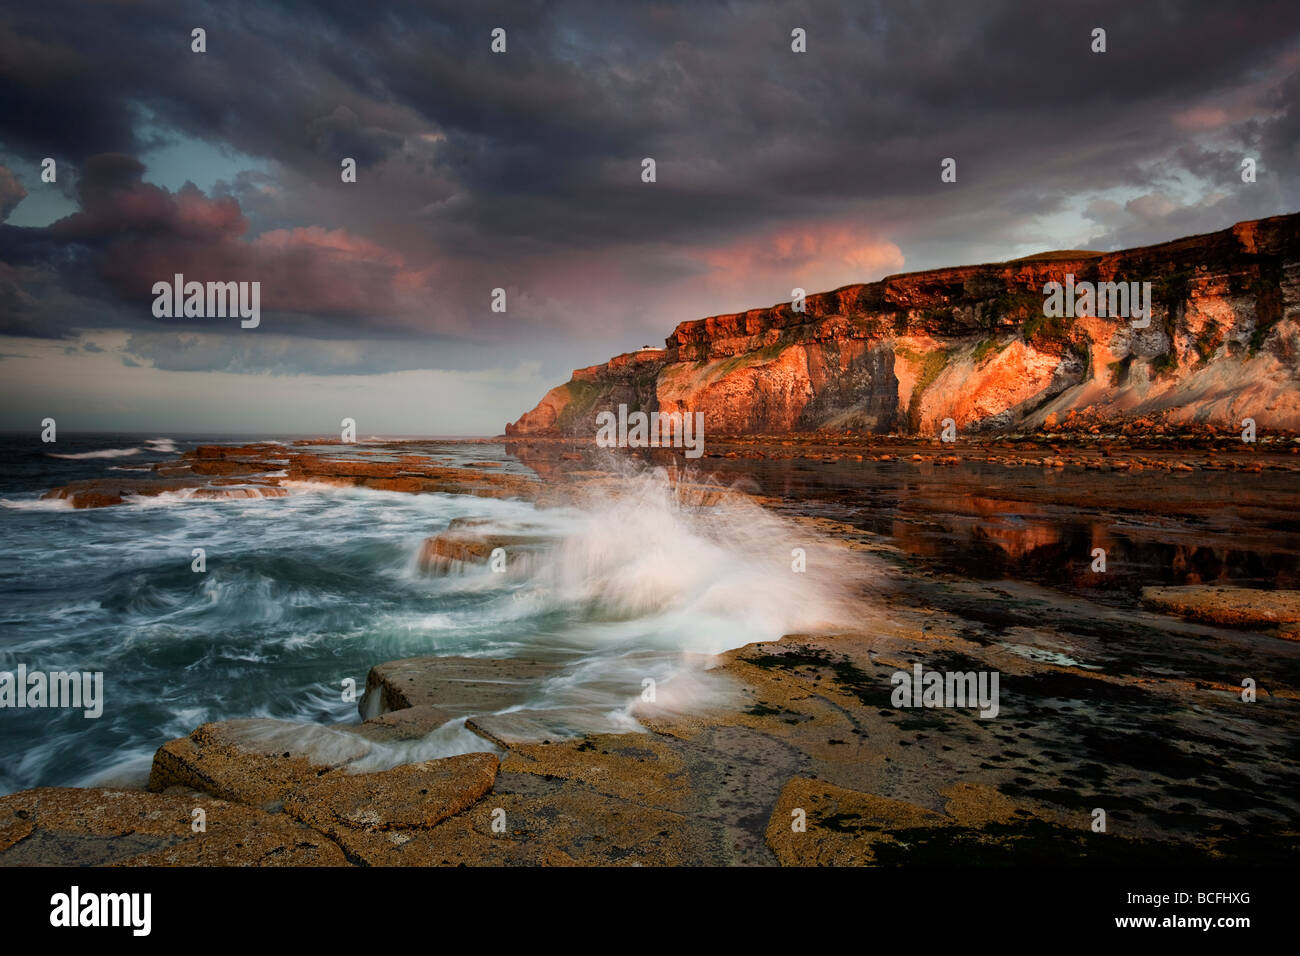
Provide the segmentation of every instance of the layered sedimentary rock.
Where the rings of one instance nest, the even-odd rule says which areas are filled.
[[[1072,416],[1081,423],[1105,423],[1155,417],[1172,424],[1209,423],[1234,426],[1249,416],[1265,429],[1300,430],[1300,213],[1238,224],[1219,232],[1125,251],[1047,253],[1005,263],[930,270],[809,296],[801,313],[791,303],[681,323],[660,349],[644,349],[577,372],[505,431],[507,435],[596,435],[596,414],[623,405],[646,412],[703,412],[710,434],[767,434],[823,430],[931,435],[947,417],[964,431],[1012,431]],[[1129,316],[1097,315],[1097,308],[1055,319],[1044,314],[1045,286],[1071,275],[1079,283],[1151,283],[1151,322],[1140,328]]]

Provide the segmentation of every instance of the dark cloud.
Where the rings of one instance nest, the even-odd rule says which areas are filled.
[[[81,171],[77,191],[81,211],[55,222],[48,231],[55,240],[101,247],[128,236],[154,238],[168,243],[191,241],[213,243],[241,235],[247,228],[237,202],[227,198],[209,199],[190,183],[174,195],[163,188],[143,182],[145,166],[135,158],[120,154],[102,154],[89,157]]]
[[[340,105],[330,114],[316,118],[309,123],[310,142],[316,151],[327,156],[353,158],[360,169],[373,166],[401,148],[404,138],[399,133],[380,128],[363,126],[355,112],[347,107]]]
[[[177,273],[189,281],[260,282],[261,308],[270,313],[352,317],[395,311],[403,257],[377,244],[338,229],[310,226],[269,231],[248,239],[247,224],[238,204],[230,195],[210,198],[189,182],[176,193],[143,181],[144,165],[122,153],[91,156],[82,168],[77,190],[81,210],[41,231],[47,244],[56,246],[68,272],[97,279],[106,291],[124,303],[131,303],[139,325],[152,323],[153,285],[160,281],[171,282]]]
[[[157,368],[170,371],[217,371],[248,374],[274,374],[355,375],[372,373],[377,369],[392,371],[429,367],[438,357],[430,346],[414,346],[410,343],[343,340],[300,340],[284,336],[251,335],[234,333],[225,335],[166,332],[148,332],[132,334],[123,349],[127,355]]]
[[[588,0],[547,3],[184,3],[145,0],[113,4],[49,3],[0,11],[0,151],[35,167],[45,155],[60,159],[62,188],[75,177],[78,212],[42,230],[0,226],[0,332],[53,337],[77,328],[120,327],[136,333],[137,358],[160,367],[351,374],[437,360],[430,351],[392,344],[421,342],[469,363],[493,354],[465,343],[493,343],[523,355],[554,345],[555,362],[576,365],[665,334],[675,321],[774,301],[794,284],[876,278],[884,272],[1008,256],[1027,242],[1105,248],[1151,242],[1300,208],[1300,7],[1289,0],[1265,0],[1248,8],[1203,0],[1174,3],[885,2],[661,2],[627,5]],[[272,331],[315,346],[189,339],[149,315],[150,285],[176,272],[195,279],[260,280]],[[140,157],[170,137],[188,137],[260,162],[208,190],[154,186]],[[512,307],[505,318],[485,308],[492,288],[507,288]],[[1260,181],[1246,187],[1238,177],[1243,154],[1259,160]],[[957,158],[958,184],[939,183],[939,160]],[[339,161],[357,159],[358,183],[340,183]],[[1089,234],[1043,234],[1053,216]],[[506,28],[508,53],[490,52],[489,30]],[[808,54],[790,52],[790,29],[807,30]],[[207,54],[189,51],[193,26],[207,29]],[[18,202],[0,169],[0,214]],[[640,161],[656,158],[658,182],[640,182]],[[1107,30],[1107,53],[1089,51],[1093,28]]]

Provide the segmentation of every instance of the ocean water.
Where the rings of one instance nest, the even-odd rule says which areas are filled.
[[[197,444],[248,441],[248,436],[64,436],[54,445],[26,435],[0,438],[0,670],[104,672],[104,712],[97,720],[70,709],[0,710],[0,793],[31,787],[143,782],[156,747],[208,721],[255,716],[327,724],[359,721],[356,703],[343,700],[345,678],[363,688],[368,668],[383,661],[426,654],[529,658],[562,664],[552,677],[538,682],[524,706],[559,713],[577,708],[619,729],[637,729],[631,710],[647,676],[657,681],[660,704],[681,709],[709,706],[726,690],[699,679],[699,656],[813,627],[845,623],[853,616],[849,596],[869,572],[838,557],[830,574],[792,574],[791,548],[822,546],[786,520],[743,501],[708,510],[682,507],[652,470],[582,509],[540,509],[518,500],[298,486],[288,498],[194,500],[178,492],[101,509],[79,510],[39,496],[55,486],[166,460]],[[527,527],[554,542],[535,559],[517,562],[506,575],[478,568],[447,577],[428,577],[416,567],[421,543],[457,518],[486,519],[505,530]],[[431,736],[418,756],[423,758],[488,748],[456,720]],[[448,445],[436,449],[452,459],[493,459],[526,472],[497,445]],[[206,550],[206,573],[191,570],[193,547]]]

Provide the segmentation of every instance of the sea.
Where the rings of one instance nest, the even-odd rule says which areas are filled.
[[[630,476],[619,492],[578,509],[451,494],[410,494],[310,485],[295,486],[287,498],[193,500],[186,491],[134,498],[118,506],[78,510],[41,494],[69,482],[108,476],[149,477],[149,468],[201,444],[242,444],[267,435],[60,435],[54,444],[26,434],[0,436],[0,671],[103,673],[103,713],[94,719],[75,709],[0,710],[0,794],[38,786],[143,785],[157,747],[210,721],[258,717],[325,725],[356,723],[361,719],[349,683],[362,690],[372,665],[409,656],[440,655],[541,660],[559,665],[518,708],[564,715],[568,727],[575,711],[612,730],[637,729],[634,709],[651,679],[661,706],[692,708],[724,703],[726,688],[700,678],[701,663],[722,650],[841,620],[850,595],[871,571],[837,559],[830,574],[791,574],[792,549],[818,545],[789,520],[743,501],[710,510],[684,506],[654,470]],[[423,542],[461,517],[554,538],[553,557],[504,575],[479,567],[440,577],[422,573],[416,560]],[[500,445],[430,441],[419,449],[450,462],[495,461],[501,469],[530,473]],[[455,719],[422,742],[419,760],[490,748]],[[195,571],[195,548],[204,549],[204,568]]]

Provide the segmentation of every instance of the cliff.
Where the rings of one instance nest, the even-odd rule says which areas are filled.
[[[595,435],[595,414],[627,404],[630,410],[703,413],[711,434],[766,434],[824,430],[933,434],[948,417],[963,431],[999,432],[1037,427],[1050,417],[1103,424],[1150,416],[1173,424],[1212,423],[1237,427],[1242,417],[1254,418],[1261,429],[1300,430],[1300,213],[1237,224],[1223,231],[1112,253],[1078,251],[1047,253],[1005,263],[929,270],[808,296],[802,313],[789,303],[681,323],[666,340],[666,349],[643,349],[573,373],[571,381],[549,391],[537,407],[506,427],[506,434]],[[1046,283],[1064,281],[1068,273],[1078,282],[1151,282],[1151,321],[1145,329],[1128,319],[1087,310],[1078,316],[1048,317],[1044,308]]]

